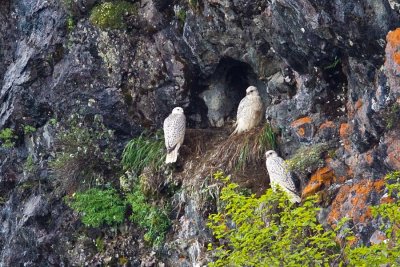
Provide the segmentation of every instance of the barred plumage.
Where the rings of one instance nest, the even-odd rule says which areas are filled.
[[[270,179],[271,187],[275,192],[276,188],[276,185],[278,185],[288,194],[291,201],[294,202],[301,202],[301,198],[297,195],[297,191],[291,174],[288,169],[286,164],[282,158],[278,156],[276,152],[272,150],[270,150],[265,153],[266,157],[266,165],[269,175]]]
[[[186,119],[182,107],[175,107],[172,111],[170,115],[164,120],[163,129],[164,131],[165,145],[167,149],[166,163],[173,163],[177,161],[178,151],[184,140],[186,125]]]

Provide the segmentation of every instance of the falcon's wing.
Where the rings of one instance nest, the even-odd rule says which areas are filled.
[[[278,157],[275,157],[270,159],[268,166],[268,171],[270,175],[271,179],[276,180],[274,181],[289,190],[295,192],[297,192],[296,188],[293,181],[291,173],[289,171],[285,162],[282,158]]]
[[[170,114],[164,121],[163,127],[164,133],[165,145],[167,149],[168,152],[172,151],[178,143],[182,143],[184,138],[185,132],[186,120],[184,115],[176,114]]]

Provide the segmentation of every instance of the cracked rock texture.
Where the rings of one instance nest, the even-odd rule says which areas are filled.
[[[90,11],[100,0],[1,0],[0,5],[0,129],[12,128],[17,137],[14,148],[0,148],[0,266],[75,266],[103,264],[117,265],[122,263],[114,257],[123,257],[133,266],[200,266],[207,263],[206,247],[211,237],[205,225],[208,207],[193,184],[201,186],[203,177],[195,174],[182,182],[183,191],[173,196],[179,208],[162,252],[156,253],[145,247],[134,225],[124,225],[116,230],[101,230],[109,245],[103,255],[97,251],[94,242],[98,229],[76,234],[82,226],[77,215],[64,204],[61,196],[55,193],[49,161],[54,157],[56,132],[50,119],[55,118],[62,124],[71,115],[83,111],[85,116],[101,114],[105,125],[115,132],[116,140],[114,144],[120,154],[126,142],[146,129],[158,129],[173,107],[182,105],[187,115],[189,128],[227,127],[235,117],[237,106],[249,85],[257,85],[266,107],[265,119],[279,131],[279,151],[287,159],[301,146],[325,143],[335,156],[325,158],[325,177],[314,191],[326,191],[328,196],[324,204],[321,221],[332,224],[345,215],[353,219],[359,243],[378,242],[381,233],[366,211],[368,205],[379,203],[384,191],[382,180],[386,173],[400,168],[400,148],[399,123],[392,123],[399,115],[390,108],[400,103],[400,28],[399,5],[393,0],[345,0],[325,1],[319,0],[231,1],[227,0],[175,1],[148,0],[134,1],[139,7],[138,14],[124,18],[127,26],[119,30],[100,29],[89,22]],[[37,167],[34,175],[27,174],[24,165],[30,154]],[[302,188],[306,187],[315,170],[309,170],[308,175],[301,177]],[[37,129],[33,134],[24,133],[23,125],[31,125]],[[66,27],[72,19],[74,27]]]

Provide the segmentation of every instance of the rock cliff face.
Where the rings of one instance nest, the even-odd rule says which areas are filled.
[[[198,187],[205,185],[202,173],[179,173],[182,191],[172,196],[178,210],[164,248],[156,254],[145,247],[134,225],[125,224],[116,230],[83,230],[78,217],[65,204],[54,183],[54,174],[48,164],[55,155],[54,141],[59,133],[52,119],[64,125],[70,116],[77,113],[87,116],[101,115],[106,126],[114,131],[116,138],[112,145],[120,155],[126,142],[146,129],[160,129],[163,120],[175,106],[182,106],[187,114],[188,128],[229,127],[248,85],[257,85],[266,107],[265,117],[278,132],[280,154],[287,159],[301,146],[325,143],[330,151],[321,169],[311,169],[299,177],[303,194],[325,192],[321,221],[331,225],[344,216],[352,218],[359,242],[368,243],[377,228],[367,211],[368,205],[379,203],[385,190],[382,180],[386,173],[400,168],[399,106],[400,102],[400,28],[399,6],[395,1],[381,0],[351,1],[296,0],[251,1],[206,0],[172,1],[150,0],[134,1],[138,8],[137,14],[123,16],[126,24],[122,29],[100,29],[89,21],[91,9],[102,1],[95,0],[3,0],[0,4],[0,129],[12,128],[15,136],[13,148],[0,147],[0,266],[65,266],[102,263],[116,264],[122,256],[133,266],[152,266],[158,262],[170,266],[200,266],[207,263],[206,245],[211,237],[205,225],[206,214],[212,207],[206,204]],[[100,254],[92,241],[100,231],[108,243],[106,252]],[[28,172],[25,165],[28,160],[35,164],[35,172]],[[183,159],[182,169],[198,170]],[[37,130],[29,133],[23,128],[28,124]],[[267,179],[266,171],[260,168],[258,175]]]

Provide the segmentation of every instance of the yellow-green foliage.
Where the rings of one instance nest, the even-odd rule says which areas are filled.
[[[400,235],[399,237],[400,221],[400,171],[395,171],[386,176],[387,185],[389,197],[393,198],[395,201],[391,203],[386,203],[371,207],[372,213],[374,217],[380,217],[383,221],[381,228],[385,233],[387,240],[384,241],[378,244],[374,244],[369,246],[364,246],[353,248],[351,246],[347,246],[345,250],[348,263],[352,266],[400,266]]]
[[[153,137],[149,137],[143,134],[138,137],[131,140],[126,146],[122,154],[122,164],[125,170],[130,170],[139,175],[145,167],[150,167],[152,170],[157,171],[162,167],[165,160],[164,145],[163,136],[161,132],[157,132]]]
[[[111,2],[106,2],[102,3],[94,8],[91,12],[90,19],[91,23],[103,29],[121,29],[125,27],[125,23],[124,18],[125,15],[132,15],[137,14],[137,9],[136,5],[126,1],[115,1]]]
[[[232,183],[220,173],[216,173],[215,178],[224,180],[224,186],[221,191],[220,200],[222,204],[218,213],[210,215],[208,226],[217,240],[216,244],[210,244],[209,248],[214,254],[214,261],[208,266],[325,266],[339,259],[339,246],[334,242],[335,233],[331,230],[325,230],[316,218],[318,210],[315,203],[315,199],[311,198],[305,200],[300,207],[292,204],[282,192],[273,193],[270,188],[261,197],[243,195],[240,191],[238,184]]]
[[[327,151],[327,146],[324,144],[317,144],[310,146],[304,146],[298,149],[294,155],[290,159],[286,160],[287,166],[291,171],[303,173],[307,171],[311,168],[316,168],[318,165],[323,163],[323,159],[321,156],[322,152]]]
[[[6,128],[0,131],[0,139],[3,148],[11,148],[15,146],[15,140],[18,138],[14,135],[14,131],[13,130],[9,128]]]
[[[96,188],[93,188],[86,191],[76,193],[66,201],[71,208],[82,213],[82,222],[87,226],[94,227],[98,227],[104,224],[113,225],[120,223],[124,220],[126,205],[124,201],[120,198],[115,189],[108,189],[104,190]]]

